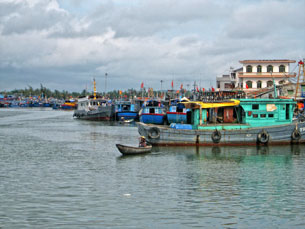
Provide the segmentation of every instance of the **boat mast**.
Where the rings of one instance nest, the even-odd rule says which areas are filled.
[[[96,85],[95,78],[93,79],[94,83],[94,100],[96,100]]]
[[[298,93],[299,83],[301,72],[301,67],[303,70],[303,83],[305,79],[304,65],[304,61],[300,60],[298,63],[299,67],[299,69],[297,81],[296,88],[295,99],[295,101]]]

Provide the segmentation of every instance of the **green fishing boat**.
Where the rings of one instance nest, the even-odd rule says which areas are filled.
[[[220,102],[199,102],[197,101],[185,103],[185,107],[190,109],[186,123],[180,124],[173,123],[169,126],[154,125],[141,123],[137,123],[139,133],[146,137],[147,141],[153,145],[172,145],[176,146],[183,145],[244,145],[267,144],[280,144],[301,143],[305,143],[305,123],[303,118],[298,119],[294,118],[294,110],[296,106],[296,102],[291,99],[279,99],[248,99],[232,100]]]

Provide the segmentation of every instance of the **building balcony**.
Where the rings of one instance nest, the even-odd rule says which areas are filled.
[[[246,72],[241,72],[243,73],[238,73],[239,78],[280,78],[287,77],[291,78],[296,77],[296,73],[292,73],[292,74],[287,73],[273,72],[272,74],[265,72],[258,72],[260,73],[254,72],[250,73]]]

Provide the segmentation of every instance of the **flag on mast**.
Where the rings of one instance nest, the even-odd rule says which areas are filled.
[[[144,87],[144,83],[142,81],[141,85],[141,89],[145,88]]]

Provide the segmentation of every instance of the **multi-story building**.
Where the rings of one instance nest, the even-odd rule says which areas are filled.
[[[296,77],[296,73],[290,73],[290,68],[289,64],[297,62],[294,60],[243,60],[239,61],[243,66],[243,71],[238,73],[239,84],[241,88],[245,91],[252,91],[264,88],[273,87],[273,81],[277,85],[288,83],[288,78]]]

